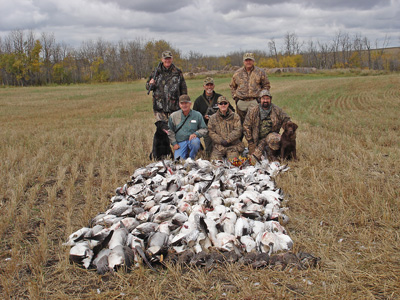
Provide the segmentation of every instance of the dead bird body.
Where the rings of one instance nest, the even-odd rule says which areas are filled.
[[[71,235],[65,245],[76,247],[70,254],[71,259],[87,268],[92,265],[102,274],[122,266],[130,268],[134,265],[133,261],[143,260],[150,268],[152,264],[161,262],[170,254],[173,261],[191,261],[197,265],[208,265],[221,261],[244,261],[251,265],[251,253],[271,255],[276,252],[289,251],[294,244],[283,225],[278,222],[284,218],[282,205],[284,198],[282,191],[275,188],[274,177],[288,168],[262,161],[254,166],[248,165],[241,169],[226,162],[187,159],[184,163],[170,161],[156,162],[136,170],[129,181],[124,185],[116,189],[116,194],[112,197],[110,206],[105,213],[100,214],[91,220],[90,224],[98,228],[82,228]],[[101,233],[106,237],[106,231],[114,231],[106,245],[94,249],[95,245],[87,241],[87,237]],[[260,267],[266,265],[266,259],[254,257],[255,266]],[[207,255],[215,250],[222,255]]]

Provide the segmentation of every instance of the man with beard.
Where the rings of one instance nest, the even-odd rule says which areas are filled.
[[[214,91],[215,86],[213,78],[207,77],[204,81],[203,86],[204,90],[203,94],[198,97],[195,101],[193,106],[193,110],[200,112],[203,117],[206,124],[207,125],[210,118],[218,109],[217,99],[222,95]],[[210,157],[213,147],[213,143],[211,139],[207,133],[203,138],[204,138],[205,149],[207,157]],[[235,111],[233,107],[229,103],[229,110]]]
[[[266,151],[268,159],[271,161],[277,160],[275,153],[280,147],[280,136],[279,131],[286,122],[290,121],[290,117],[280,108],[274,104],[271,103],[272,99],[272,96],[269,90],[262,90],[259,96],[260,98],[260,104],[250,109],[247,114],[243,126],[244,134],[248,142],[249,154],[251,154],[260,161],[263,151]]]
[[[167,121],[170,114],[178,110],[179,110],[179,96],[187,94],[187,87],[182,71],[175,66],[172,62],[173,62],[172,52],[168,50],[162,53],[161,63],[158,66],[153,72],[146,83],[146,89],[153,92],[153,110],[156,121]]]

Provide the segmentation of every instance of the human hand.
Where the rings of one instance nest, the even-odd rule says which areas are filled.
[[[226,147],[230,144],[225,140],[222,140],[221,143],[222,146]]]
[[[174,150],[176,150],[180,148],[179,144],[175,144],[173,147]]]
[[[195,134],[191,134],[189,138],[189,142],[190,141],[197,137],[197,135]]]
[[[155,83],[155,80],[152,78],[149,82],[150,86],[151,85]]]

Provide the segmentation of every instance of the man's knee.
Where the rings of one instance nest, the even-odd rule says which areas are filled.
[[[201,145],[201,142],[199,138],[195,138],[191,140],[190,143],[193,149],[200,149]]]

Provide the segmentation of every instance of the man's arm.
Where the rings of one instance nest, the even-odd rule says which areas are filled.
[[[198,123],[199,124],[198,129],[195,133],[199,138],[205,136],[208,132],[207,125],[206,125],[204,120],[200,113],[198,113],[198,116],[200,116],[196,118]]]
[[[248,142],[253,142],[252,129],[252,122],[249,111],[246,115],[243,125],[243,132],[245,137]]]
[[[238,87],[238,86],[235,79],[235,74],[234,74],[231,80],[230,85],[230,86],[232,97],[235,101],[236,104],[238,100],[236,95],[236,91]]]
[[[264,70],[262,70],[261,75],[260,81],[261,89],[263,90],[265,89],[270,90],[271,87],[270,82],[267,75],[266,74]]]
[[[184,95],[185,94],[186,96],[187,92],[187,86],[184,78],[183,75],[182,71],[180,71],[180,95]]]
[[[241,124],[239,115],[235,114],[235,116],[234,121],[235,121],[234,125],[234,129],[229,135],[227,139],[227,142],[230,143],[237,140],[241,137],[243,129]]]
[[[168,132],[168,137],[170,142],[173,146],[177,144],[175,133],[175,130],[176,128],[171,117],[169,117],[168,122],[169,129]]]

